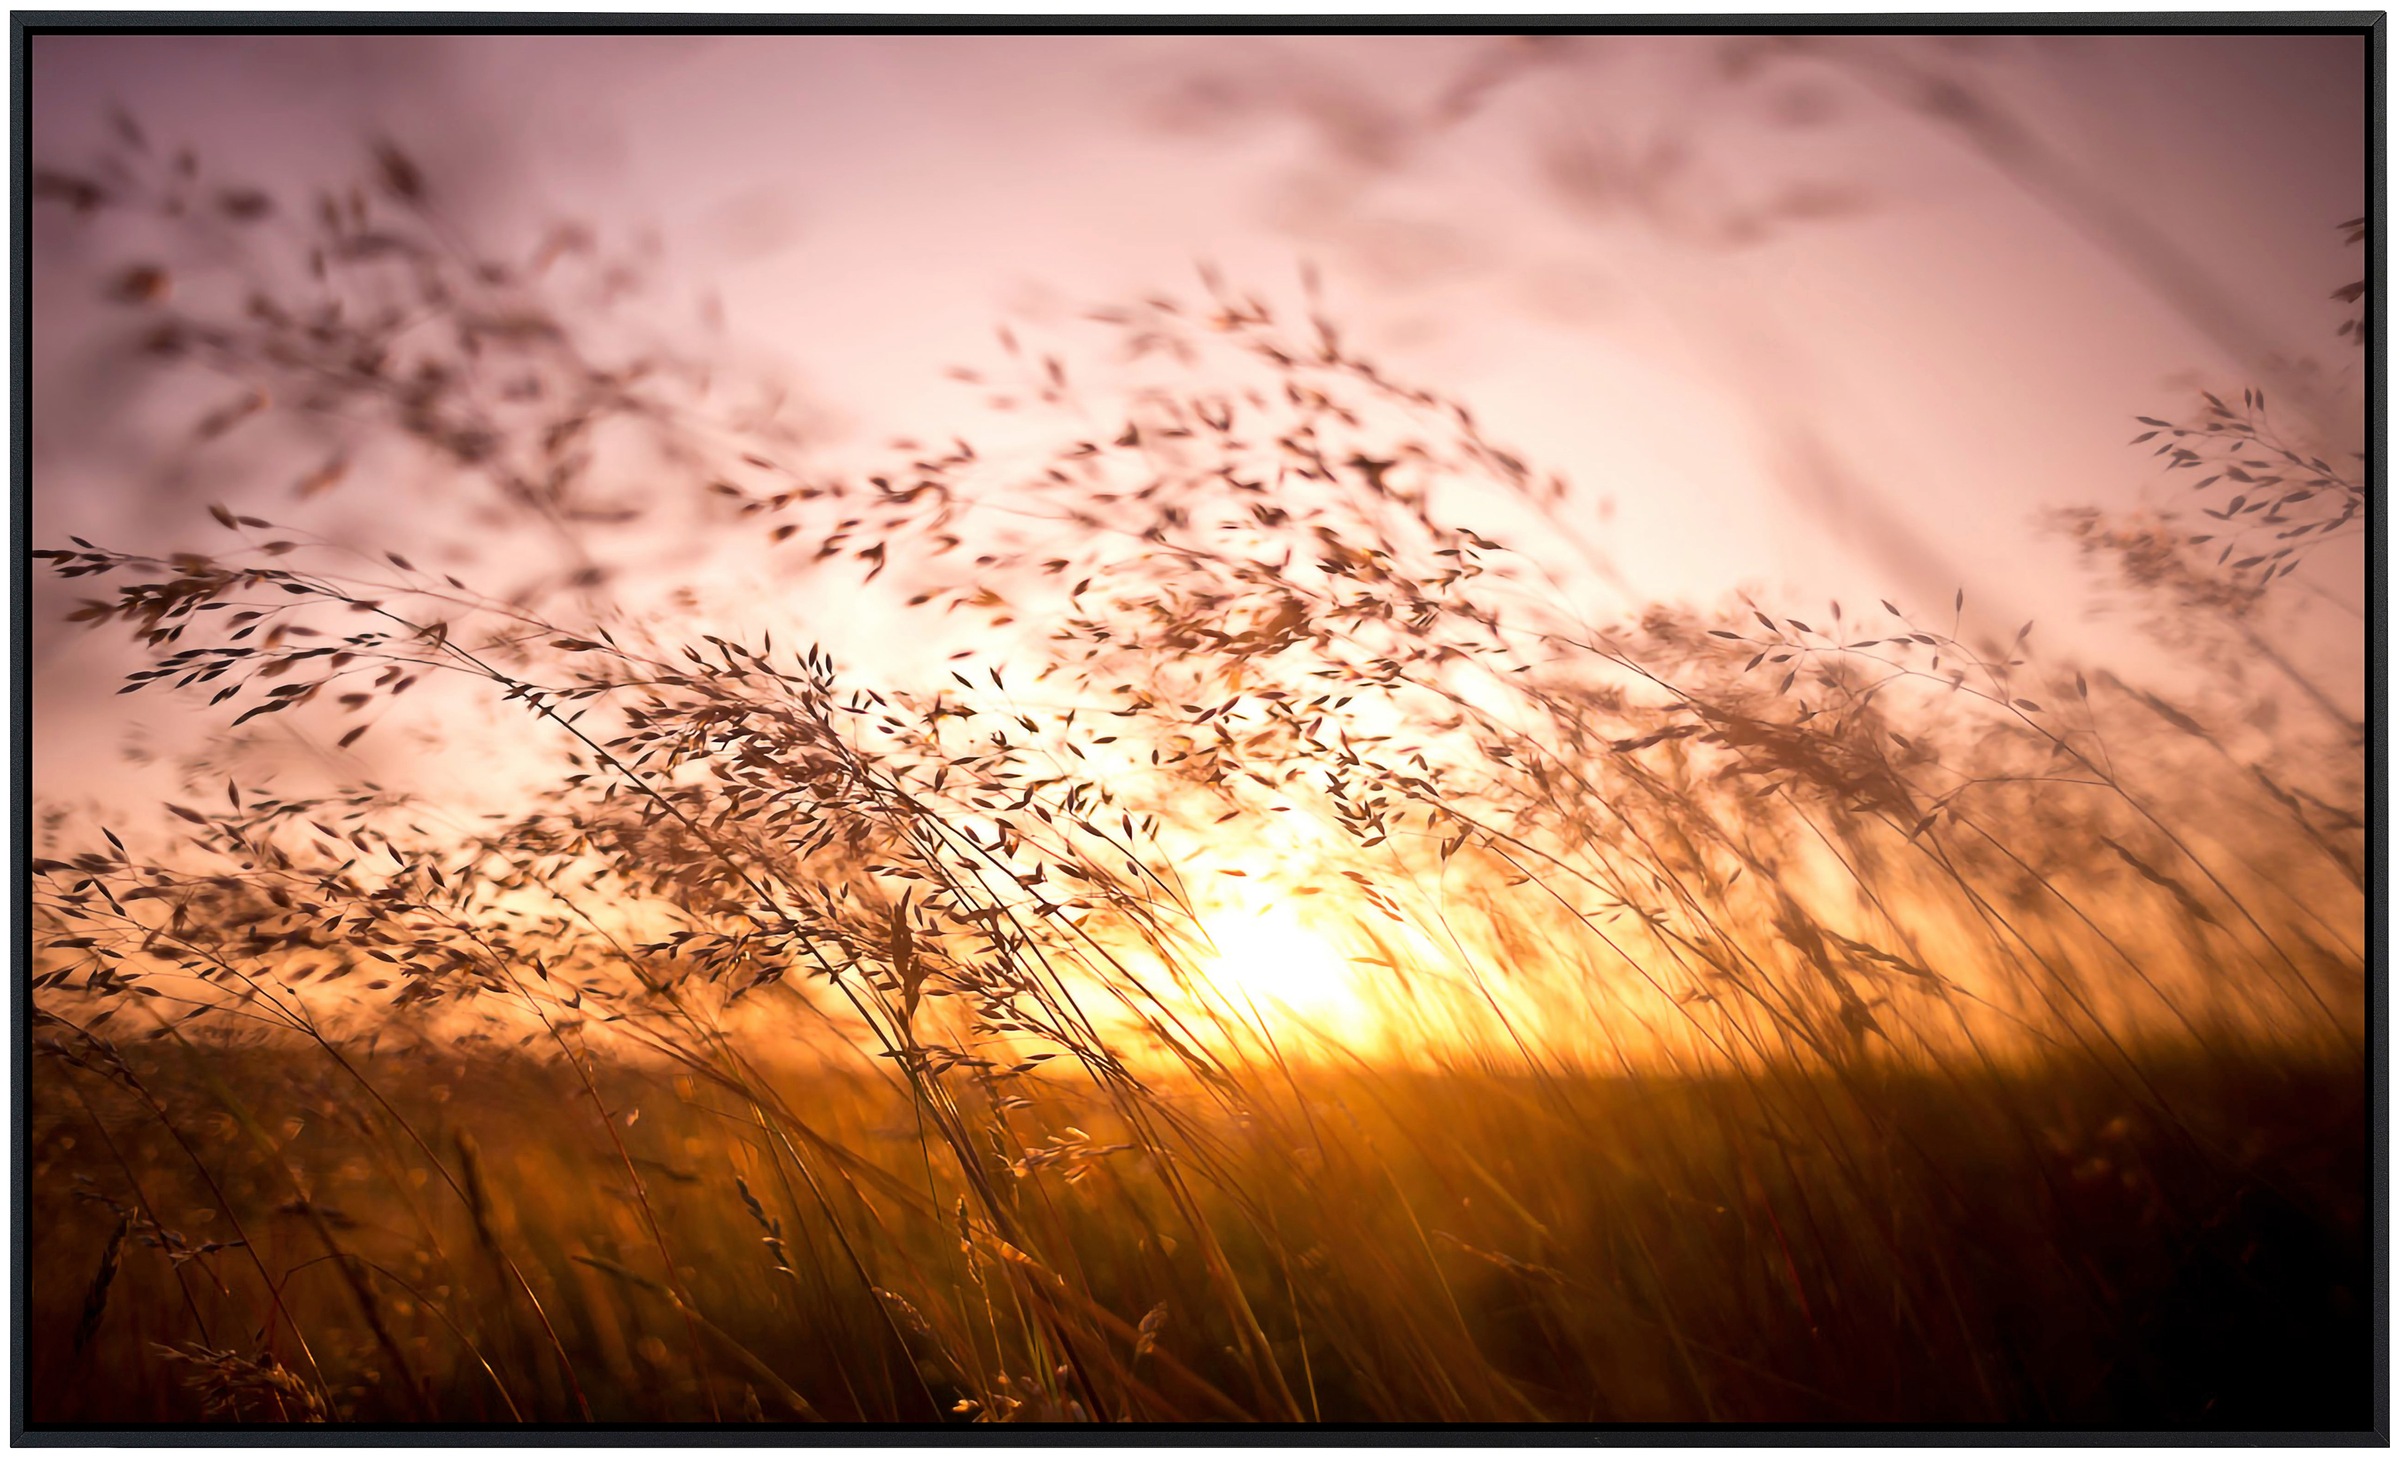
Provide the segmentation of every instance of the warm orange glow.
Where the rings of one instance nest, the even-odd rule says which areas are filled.
[[[1338,1041],[1354,1043],[1371,1031],[1376,1018],[1358,972],[1336,944],[1283,906],[1236,909],[1213,918],[1206,929],[1216,948],[1201,968],[1221,997],[1276,1023],[1290,1023]]]

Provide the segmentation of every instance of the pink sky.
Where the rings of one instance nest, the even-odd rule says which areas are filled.
[[[2043,506],[2133,504],[2156,484],[2129,417],[2181,414],[2193,388],[2261,382],[2337,436],[2357,430],[2360,364],[2326,295],[2362,267],[2335,228],[2365,208],[2365,42],[2357,36],[1996,37],[1982,56],[1915,43],[1889,54],[1963,78],[2038,140],[2042,196],[1954,128],[1877,91],[1852,64],[1884,41],[1727,80],[1721,38],[1593,38],[1536,57],[1458,114],[1464,82],[1521,57],[1497,37],[389,37],[39,37],[31,47],[35,160],[69,163],[97,147],[112,103],[234,173],[295,184],[349,173],[371,131],[417,150],[483,240],[529,240],[558,215],[661,240],[662,318],[717,293],[737,356],[788,371],[834,423],[829,461],[896,433],[944,435],[969,423],[945,365],[989,362],[996,321],[1073,342],[1081,308],[1193,282],[1196,259],[1279,298],[1312,258],[1352,339],[1394,370],[1471,402],[1497,435],[1570,476],[1587,497],[1592,539],[1639,594],[1710,602],[1742,587],[1799,604],[1838,594],[1930,605],[1960,584],[1999,621],[2039,616],[2055,642],[2105,652],[2107,635],[2079,626],[2082,583],[2064,546],[2034,529]],[[66,295],[36,305],[34,534],[151,543],[202,536],[201,502],[130,481],[106,434],[108,386],[74,370],[97,309]],[[58,784],[93,774],[127,712],[68,639],[36,623],[36,772]],[[2111,218],[2159,235],[2230,314],[2210,315],[2111,228]],[[296,519],[283,484],[223,478],[209,495]],[[36,229],[36,283],[75,276],[66,233]],[[1833,205],[1740,239],[1743,217],[1811,197]]]

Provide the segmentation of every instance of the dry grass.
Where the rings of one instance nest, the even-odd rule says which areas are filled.
[[[2279,584],[2318,551],[2354,548],[2358,487],[2246,400],[2169,429],[2174,470],[2230,458],[2212,516],[2285,545],[2243,554],[2088,517],[2079,540],[2173,609],[2198,671],[2057,664],[1968,608],[1589,612],[1558,544],[1575,499],[1442,402],[1231,292],[1119,312],[1123,378],[1092,395],[1009,341],[1012,400],[1061,409],[1056,449],[987,460],[962,440],[854,481],[803,477],[764,438],[676,393],[677,368],[598,364],[537,286],[562,244],[515,273],[449,252],[416,170],[385,153],[380,182],[300,227],[331,266],[315,297],[159,318],[148,337],[280,399],[299,388],[418,444],[563,545],[566,592],[508,596],[221,510],[236,548],[158,556],[78,542],[40,554],[147,654],[132,682],[226,717],[323,726],[342,749],[442,686],[437,723],[506,726],[547,757],[543,782],[464,829],[365,782],[300,792],[211,772],[151,835],[59,823],[35,868],[32,1313],[31,1421],[1803,1421],[2326,1428],[2368,1424],[2364,735],[2329,687],[2283,656],[2251,678],[2209,653],[2289,631]],[[935,625],[974,624],[942,683],[616,603],[581,529],[606,517],[587,441],[643,429],[715,534],[764,540]],[[1350,1048],[1254,1001],[1278,970],[1214,960],[1238,881],[1316,926],[1357,969]],[[69,192],[79,211],[150,205],[132,166]],[[2263,450],[2301,477],[2227,500]],[[165,310],[164,273],[118,289],[128,308]]]
[[[2369,1321],[2362,1283],[2364,1110],[2355,1079],[2272,1066],[2155,1068],[2173,1122],[2098,1076],[1893,1074],[1867,1096],[1826,1079],[1784,1083],[1317,1072],[1169,1142],[1030,1171],[1006,1197],[1026,1251],[959,1207],[973,1191],[924,1157],[906,1100],[887,1087],[804,1069],[763,1080],[809,1133],[788,1148],[733,1095],[669,1073],[614,1069],[604,1086],[632,1172],[595,1116],[560,1118],[584,1093],[556,1063],[415,1051],[372,1060],[396,1106],[367,1113],[303,1051],[160,1050],[140,1058],[143,1082],[194,1125],[182,1149],[125,1093],[88,1074],[46,1074],[35,1119],[35,1330],[67,1330],[119,1221],[139,1234],[93,1344],[37,1346],[31,1376],[42,1423],[334,1417],[351,1421],[680,1420],[958,1421],[966,1416],[1135,1420],[1980,1422],[2280,1428],[2365,1425]],[[1018,1119],[1123,1142],[1087,1092],[1043,1079]],[[1213,1171],[1190,1220],[1163,1183],[1170,1163]],[[281,1296],[243,1253],[190,1256],[204,1238],[247,1238]],[[1234,1271],[1239,1307],[1211,1273],[1210,1241]],[[285,1166],[304,1171],[315,1217],[297,1207]],[[259,1369],[205,1360],[210,1349],[249,1352]],[[246,1116],[276,1132],[270,1153],[239,1127]]]

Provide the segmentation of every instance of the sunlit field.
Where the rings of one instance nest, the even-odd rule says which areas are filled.
[[[859,463],[826,464],[771,378],[637,328],[617,305],[646,264],[579,226],[501,252],[467,244],[435,168],[377,141],[354,183],[284,191],[123,117],[95,155],[36,156],[37,267],[86,290],[115,370],[205,408],[124,448],[167,474],[225,444],[280,510],[191,496],[106,538],[43,531],[47,467],[33,471],[35,576],[119,707],[176,733],[113,783],[34,776],[23,1355],[30,1425],[604,1423],[2011,1424],[2081,1429],[2333,1431],[2375,1424],[2370,970],[2363,559],[2369,464],[2350,426],[2369,301],[2329,276],[2314,394],[2235,380],[2090,406],[2161,504],[2052,509],[2048,527],[2118,610],[2081,625],[1999,615],[1962,587],[1774,598],[1729,560],[1717,597],[1606,607],[1580,465],[1532,460],[1452,395],[1364,356],[1315,268],[1256,288],[1212,269],[957,365],[962,407]]]

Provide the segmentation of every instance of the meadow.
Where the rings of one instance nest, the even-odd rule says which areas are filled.
[[[146,358],[253,388],[207,439],[293,401],[425,456],[562,563],[552,591],[515,594],[230,509],[180,553],[49,542],[35,556],[142,655],[126,685],[230,735],[143,824],[48,816],[33,862],[26,1419],[31,1423],[1004,1422],[2027,1424],[2075,1428],[2357,1430],[2373,1422],[2366,727],[2303,587],[2340,578],[2363,533],[2363,469],[2249,390],[2135,426],[2186,504],[2175,514],[2068,513],[2058,526],[2137,606],[2109,663],[2077,664],[1968,602],[1669,605],[1602,614],[1576,588],[1574,489],[1487,436],[1470,408],[1388,376],[1340,335],[1224,285],[1104,312],[1121,373],[1093,384],[1010,336],[986,385],[1042,426],[1042,446],[907,445],[882,473],[816,474],[686,361],[626,360],[555,300],[590,241],[568,233],[508,265],[458,254],[396,150],[359,189],[295,209],[209,184],[130,143],[123,171],[36,176],[36,195],[79,216],[210,197],[212,228],[291,228],[292,293],[213,296],[144,262],[116,275]],[[782,552],[951,653],[935,673],[843,660],[790,623],[683,614],[612,579],[595,546],[633,517],[610,464],[639,449],[645,510]],[[525,745],[522,782],[407,792],[342,767],[340,751],[403,726]],[[257,774],[238,737],[289,727],[326,751],[320,782]],[[344,488],[340,456],[300,477],[301,499]]]

